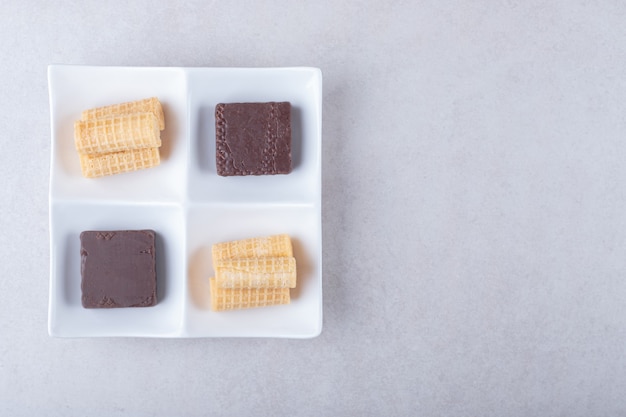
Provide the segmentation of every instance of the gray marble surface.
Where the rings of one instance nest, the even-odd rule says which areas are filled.
[[[5,0],[0,7],[1,144],[0,253],[4,264],[0,287],[0,416],[94,416],[251,415],[598,416],[626,415],[626,144],[626,3],[618,1],[318,1],[314,2],[242,1],[39,1]],[[313,340],[237,339],[55,339],[47,334],[49,259],[48,191],[50,131],[46,69],[50,63],[134,66],[316,66],[324,73],[323,148],[324,330]]]

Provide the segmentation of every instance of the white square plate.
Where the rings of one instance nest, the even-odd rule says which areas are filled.
[[[48,68],[52,135],[50,190],[50,225],[51,259],[49,313],[49,333],[53,336],[78,337],[116,336],[161,337],[276,337],[309,338],[319,335],[322,325],[321,158],[321,125],[322,79],[320,70],[315,68],[188,68],[100,67],[53,65]],[[166,128],[162,133],[161,164],[154,168],[97,179],[83,179],[73,140],[73,123],[85,109],[144,98],[157,96],[165,109]],[[79,234],[85,230],[122,230],[126,229],[154,229],[157,233],[158,305],[145,308],[85,309],[81,307]],[[209,305],[208,278],[212,275],[211,246],[218,242],[279,233],[288,233],[292,238],[297,265],[298,287],[292,291],[290,305],[236,311],[212,312]],[[292,105],[292,147],[293,171],[290,175],[234,177],[218,177],[215,165],[215,105],[221,102],[263,102],[288,100]]]

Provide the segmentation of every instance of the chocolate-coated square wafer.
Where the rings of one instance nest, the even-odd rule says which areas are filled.
[[[156,250],[155,244],[156,234],[151,230],[122,230],[120,231],[85,231],[80,234],[81,277],[82,305],[86,308],[145,307],[156,305],[157,301]]]
[[[292,172],[292,161],[291,152],[292,140],[291,117],[291,106],[289,102],[269,102],[267,103],[221,103],[216,106],[215,114],[216,124],[216,165],[218,175],[223,176],[265,175],[286,174]]]

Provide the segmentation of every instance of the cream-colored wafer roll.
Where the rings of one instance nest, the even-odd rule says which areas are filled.
[[[144,148],[132,150],[105,154],[98,154],[94,155],[88,154],[79,154],[81,169],[83,176],[88,178],[92,178],[132,171],[157,166],[160,162],[159,148]]]
[[[82,154],[101,154],[143,148],[153,148],[161,146],[160,133],[156,117],[151,113],[135,113],[130,115],[118,116],[109,118],[75,121],[75,143],[77,151]]]
[[[215,277],[216,285],[221,288],[296,288],[296,262],[294,257],[260,257],[258,258],[240,258],[219,260],[215,266]]]
[[[159,124],[159,129],[164,130],[165,126],[164,115],[161,104],[156,96],[145,99],[106,106],[86,110],[82,112],[82,120],[89,120],[101,118],[105,118],[130,114],[148,112],[152,113],[157,117]]]
[[[290,304],[290,294],[288,288],[247,288],[235,289],[217,288],[215,281],[215,277],[210,277],[211,307],[213,311],[218,311],[240,309],[263,307],[275,305]]]
[[[292,257],[293,253],[291,240],[289,236],[284,234],[265,237],[260,237],[220,243],[216,244],[212,246],[212,254],[214,266],[220,259],[248,258],[261,257]]]

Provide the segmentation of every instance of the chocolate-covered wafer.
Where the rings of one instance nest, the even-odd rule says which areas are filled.
[[[86,308],[142,307],[153,306],[157,303],[157,290],[155,232],[151,230],[128,230],[124,231],[85,231],[81,233],[80,238],[82,306]]]
[[[267,103],[240,103],[218,104],[215,111],[216,125],[216,163],[218,176],[226,176],[289,174],[292,169],[291,147],[292,141],[291,118],[291,106],[289,102],[269,102]]]

